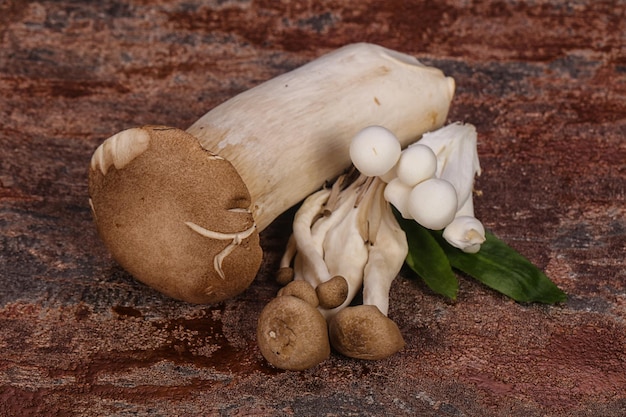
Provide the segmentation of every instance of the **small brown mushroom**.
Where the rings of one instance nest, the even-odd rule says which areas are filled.
[[[247,288],[254,278],[261,262],[262,252],[250,207],[251,199],[247,189],[234,167],[226,160],[202,148],[195,137],[179,129],[155,126],[145,126],[124,131],[108,139],[93,156],[89,176],[90,201],[100,236],[119,264],[137,279],[174,298],[195,303],[213,303],[232,297]]]
[[[281,267],[278,271],[276,277],[276,281],[279,285],[284,286],[293,281],[294,277],[294,272],[293,268],[289,267]]]
[[[320,307],[327,309],[333,309],[343,304],[348,296],[349,287],[345,278],[341,276],[335,276],[329,280],[318,285],[315,289],[319,300]]]
[[[294,296],[301,299],[305,301],[309,304],[314,307],[318,307],[319,301],[316,291],[311,284],[306,281],[300,280],[295,280],[297,281],[292,281],[285,286],[278,292],[278,296]]]
[[[372,305],[360,305],[346,308],[336,314],[329,322],[329,332],[331,344],[338,352],[346,356],[359,359],[376,360],[383,359],[399,351],[406,345],[397,324],[381,313],[377,307]]]
[[[288,370],[303,370],[308,369],[320,363],[328,358],[330,354],[330,346],[326,321],[319,311],[304,300],[288,295],[275,298],[266,305],[259,316],[257,331],[257,340],[261,353],[268,362],[278,368]]]

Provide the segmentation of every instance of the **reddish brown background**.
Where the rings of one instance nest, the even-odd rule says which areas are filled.
[[[4,0],[0,10],[0,415],[71,415],[225,415],[620,416],[626,414],[626,28],[626,4],[622,1],[462,0],[428,1],[264,1],[228,0],[40,1]],[[266,260],[256,282],[238,298],[215,306],[197,306],[173,301],[134,281],[111,260],[95,234],[87,201],[86,175],[90,154],[102,140],[119,130],[151,122],[185,128],[210,108],[234,94],[341,45],[356,41],[369,41],[413,54],[456,78],[458,88],[449,119],[475,123],[479,132],[479,151],[484,172],[478,183],[477,213],[494,232],[537,264],[570,296],[566,304],[554,307],[517,304],[462,276],[458,301],[452,304],[435,295],[404,271],[392,288],[391,317],[397,321],[408,343],[404,351],[386,360],[368,363],[334,355],[319,367],[302,373],[276,371],[265,364],[254,342],[256,316],[278,288],[271,278],[288,233],[290,212],[262,234]]]

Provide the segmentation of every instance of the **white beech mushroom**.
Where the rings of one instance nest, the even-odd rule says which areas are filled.
[[[280,214],[340,174],[350,165],[349,148],[351,138],[364,126],[379,125],[393,131],[404,147],[424,133],[442,125],[446,118],[454,90],[454,81],[439,70],[419,63],[414,57],[374,45],[361,43],[346,46],[240,94],[209,111],[186,131],[208,152],[190,152],[191,145],[178,147],[182,133],[174,129],[158,128],[131,129],[104,142],[94,155],[90,171],[90,201],[99,233],[116,261],[139,280],[173,297],[192,302],[205,303],[216,302],[240,293],[253,279],[261,261],[257,235]],[[209,190],[216,190],[224,201],[217,210],[212,208],[214,198]],[[181,212],[178,197],[188,201],[189,207]],[[230,193],[231,184],[237,184],[236,192]],[[202,197],[190,196],[201,190]],[[222,217],[237,219],[225,222]]]
[[[409,212],[409,197],[413,187],[406,184],[398,178],[390,180],[384,190],[384,198],[396,208],[403,218],[408,219],[412,218]]]
[[[461,210],[463,205],[471,198],[475,176],[480,175],[481,171],[477,151],[477,136],[475,127],[470,124],[452,123],[436,130],[426,133],[417,144],[430,147],[437,157],[437,170],[434,177],[446,180],[452,184],[457,194],[458,210]]]
[[[396,136],[386,128],[381,126],[368,126],[357,133],[351,141],[350,150],[350,154],[351,160],[354,165],[363,175],[370,176],[380,176],[386,174],[394,167],[401,155],[401,146]]]
[[[480,175],[481,170],[477,152],[477,136],[475,127],[470,124],[453,123],[437,130],[426,134],[418,143],[423,146],[429,146],[438,157],[436,177],[443,179],[452,184],[457,194],[457,210],[453,220],[444,228],[443,237],[452,245],[468,253],[475,253],[479,251],[481,245],[485,240],[485,229],[481,222],[474,217],[474,209],[472,195],[475,175]]]
[[[449,182],[443,179],[437,178],[432,178],[418,184],[414,187],[409,195],[408,202],[408,211],[413,219],[414,219],[423,226],[430,229],[437,230],[443,229],[454,219],[457,209],[457,194],[453,185]]]
[[[458,216],[445,228],[442,236],[452,245],[462,250],[467,253],[477,253],[479,250],[481,245],[485,240],[485,229],[481,222],[473,216]]]
[[[403,151],[398,161],[395,172],[399,180],[408,186],[412,187],[427,179],[434,177],[437,169],[437,158],[435,154],[429,147],[422,145],[418,142]]]
[[[454,123],[433,131],[425,133],[422,139],[403,150],[397,164],[386,177],[388,183],[384,193],[385,199],[395,206],[404,218],[413,219],[425,227],[436,230],[445,229],[458,217],[474,217],[472,193],[475,175],[480,175],[480,167],[476,148],[477,144],[476,129],[470,124]],[[444,234],[451,244],[462,249],[471,245],[481,244],[484,239],[484,229],[475,218],[471,222],[459,220]],[[403,166],[409,160],[416,164],[428,165],[428,169],[419,165]],[[416,150],[422,155],[417,157]]]

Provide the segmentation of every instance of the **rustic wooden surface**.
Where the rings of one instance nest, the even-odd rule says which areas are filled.
[[[626,409],[626,5],[622,0],[545,1],[541,0],[347,1],[148,0],[42,1],[4,0],[0,10],[0,415],[75,415],[222,415],[623,416]],[[206,111],[232,95],[339,46],[356,41],[369,41],[410,53],[455,77],[458,87],[449,119],[475,123],[479,132],[479,151],[484,172],[478,182],[477,215],[497,234],[543,269],[570,297],[561,306],[519,305],[462,276],[458,301],[447,302],[404,273],[394,282],[390,315],[399,325],[408,343],[405,350],[385,361],[365,362],[334,355],[319,367],[300,373],[278,371],[266,365],[255,345],[255,318],[278,288],[271,278],[289,230],[289,212],[261,235],[266,252],[262,270],[250,289],[235,299],[213,306],[191,305],[169,299],[136,282],[112,261],[96,235],[87,202],[86,173],[92,150],[109,135],[138,124],[159,123],[185,128]]]

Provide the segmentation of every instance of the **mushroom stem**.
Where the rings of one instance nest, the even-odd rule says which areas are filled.
[[[254,206],[253,210],[258,230],[263,230],[280,214],[318,189],[327,181],[337,177],[350,165],[349,148],[351,139],[363,126],[380,125],[394,132],[404,147],[418,139],[422,134],[442,125],[446,118],[455,87],[453,79],[445,76],[440,70],[423,65],[414,57],[371,44],[361,43],[345,46],[290,72],[277,77],[238,95],[211,110],[186,130],[199,139],[203,147],[220,155],[232,163],[248,187]]]
[[[406,236],[393,215],[389,203],[383,201],[384,205],[382,219],[374,240],[370,244],[368,261],[364,270],[363,293],[363,305],[375,305],[383,315],[387,316],[389,304],[389,292],[393,281],[400,271],[408,253],[408,247]]]
[[[358,206],[352,208],[341,222],[329,230],[324,240],[324,258],[331,276],[343,276],[348,285],[348,293],[344,302],[336,308],[329,310],[323,310],[322,314],[328,319],[350,303],[354,298],[360,289],[363,281],[363,269],[368,259],[367,247],[359,231],[359,216],[362,206]]]
[[[308,197],[304,202],[298,211],[294,219],[293,226],[293,235],[298,249],[301,256],[302,267],[310,269],[310,274],[304,279],[311,283],[314,287],[330,278],[330,274],[321,254],[315,246],[311,233],[311,227],[314,220],[321,211],[324,204],[328,197],[329,191],[324,189]],[[298,271],[296,271],[296,277],[298,277]]]

